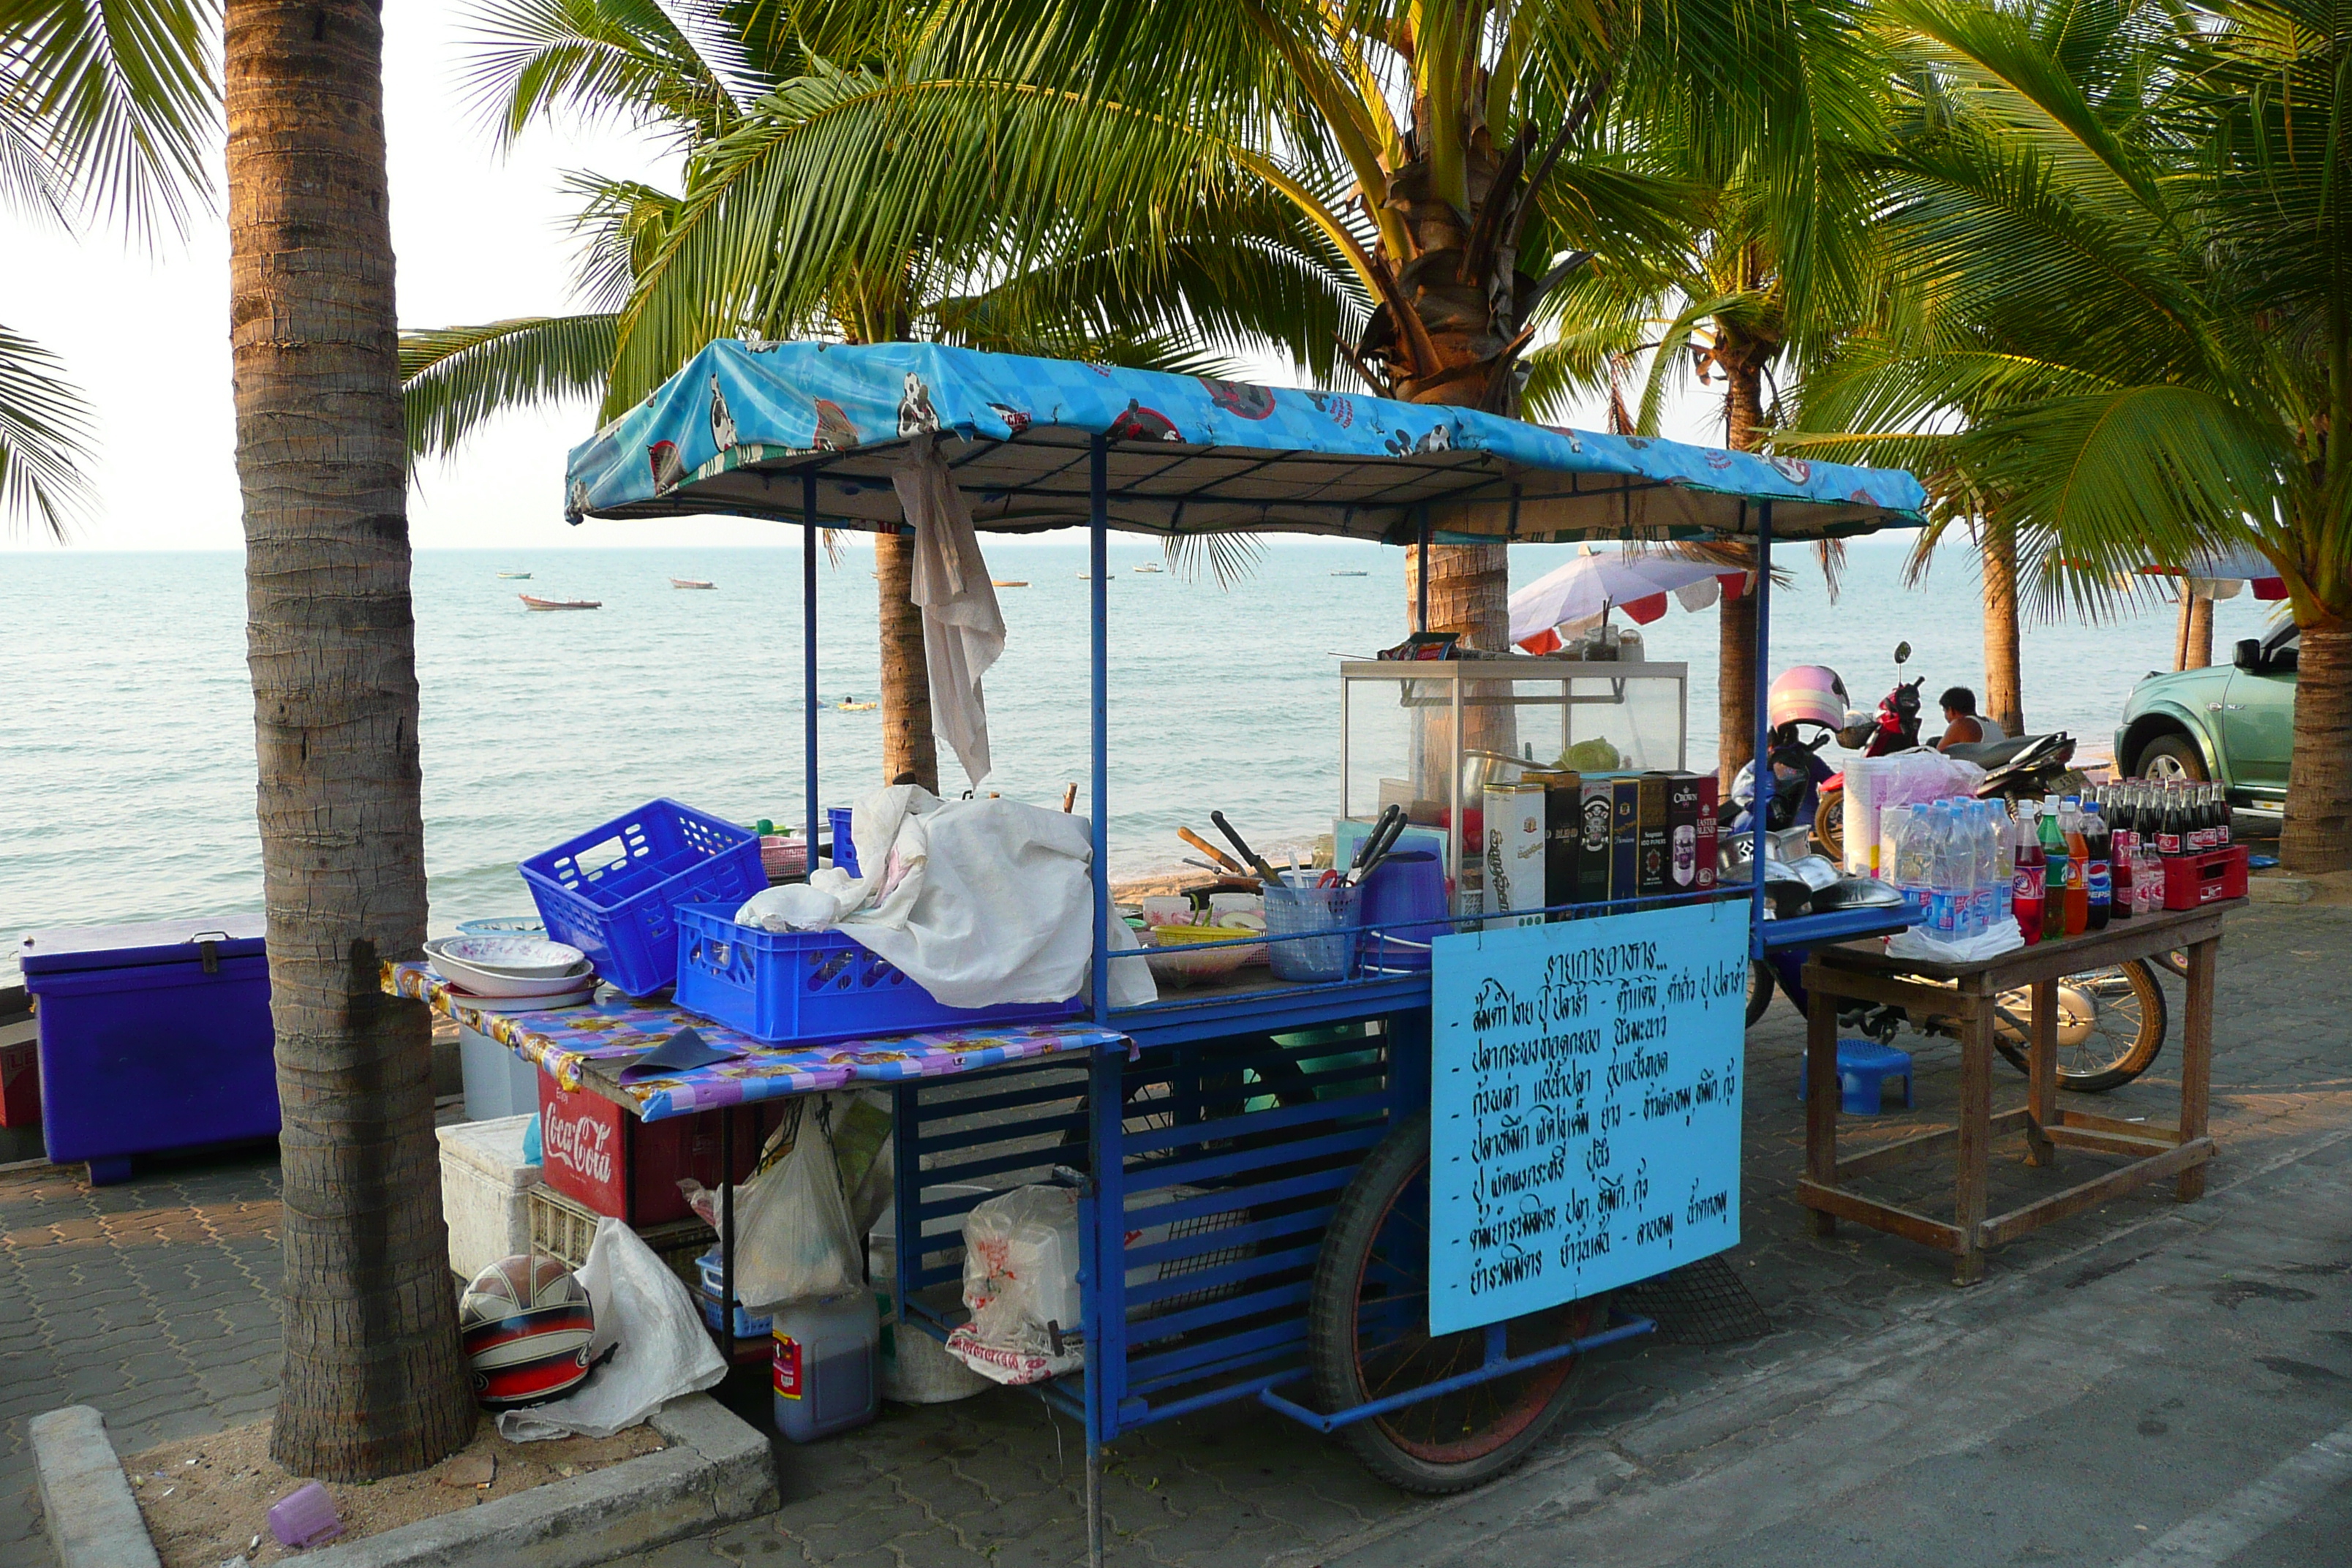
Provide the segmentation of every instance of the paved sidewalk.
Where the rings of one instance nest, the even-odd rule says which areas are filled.
[[[1987,1287],[1957,1293],[1941,1256],[1850,1226],[1833,1242],[1804,1238],[1790,1192],[1801,1161],[1802,1123],[1794,1093],[1803,1026],[1783,1002],[1749,1035],[1744,1243],[1730,1258],[1774,1324],[1761,1341],[1714,1350],[1648,1343],[1604,1354],[1585,1376],[1579,1408],[1523,1476],[1449,1505],[1410,1500],[1367,1479],[1339,1448],[1249,1406],[1152,1428],[1114,1448],[1107,1492],[1115,1563],[1316,1563],[1497,1507],[1514,1487],[1557,1509],[1641,1481],[1643,1463],[1608,1447],[1621,1435],[1749,1389],[1804,1386],[1890,1335],[2025,1289],[2103,1276],[2111,1238],[2207,1223],[2255,1175],[2292,1192],[2301,1166],[2352,1125],[2352,1060],[2346,1056],[2343,974],[2352,970],[2352,910],[2269,907],[2233,916],[2221,965],[2213,1121],[2222,1150],[2210,1202],[2182,1209],[2153,1189],[2046,1229],[1995,1256]],[[44,1563],[21,1433],[29,1415],[61,1403],[91,1402],[108,1414],[125,1449],[243,1420],[269,1405],[278,1347],[268,1285],[275,1272],[275,1167],[233,1161],[172,1171],[93,1194],[65,1172],[0,1174],[0,1563]],[[780,1563],[871,1565],[1066,1563],[1082,1557],[1080,1433],[1027,1396],[1003,1390],[950,1406],[900,1410],[846,1437],[778,1454],[784,1506],[774,1516],[625,1560],[634,1568]],[[1947,1118],[1958,1094],[1955,1047],[1914,1037],[1917,1110],[1882,1118],[1874,1135],[1890,1137]],[[2169,1120],[2176,1102],[2179,986],[2167,976],[2175,1018],[2166,1054],[2142,1080],[2102,1098],[2101,1111]],[[2081,1176],[2089,1156],[2050,1174],[1997,1163],[1994,1200]],[[1877,1562],[1825,1534],[1811,1541],[1813,1561]],[[1996,1067],[2000,1105],[2022,1103],[2022,1078]],[[750,1415],[763,1404],[761,1385],[749,1379],[728,1393]],[[1772,1418],[1800,1428],[1821,1415],[1801,1402]]]

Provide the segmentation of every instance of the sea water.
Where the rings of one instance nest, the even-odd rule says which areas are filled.
[[[780,529],[776,549],[584,549],[420,552],[415,569],[427,868],[435,933],[471,917],[530,910],[514,862],[659,794],[742,821],[802,819],[801,554],[797,530]],[[0,738],[0,952],[30,928],[259,910],[261,900],[242,558],[234,552],[161,554],[34,548],[0,553],[0,623],[7,628],[9,700]],[[1402,551],[1352,541],[1273,540],[1235,582],[1131,569],[1163,558],[1157,542],[1117,535],[1110,545],[1110,849],[1117,876],[1181,868],[1180,825],[1215,838],[1207,813],[1221,808],[1262,852],[1311,842],[1337,807],[1338,658],[1369,656],[1409,629]],[[1933,732],[1937,693],[1956,682],[1982,689],[1980,614],[1973,556],[1947,550],[1922,589],[1902,586],[1906,534],[1849,543],[1843,591],[1832,601],[1806,547],[1778,552],[1794,584],[1773,596],[1771,663],[1823,662],[1842,671],[1855,707],[1869,709],[1893,682],[1892,642],[1910,640]],[[1049,805],[1074,782],[1087,809],[1089,688],[1086,543],[1066,536],[984,542],[993,575],[1030,584],[1000,590],[1008,647],[984,682],[996,770],[983,787]],[[2158,605],[2116,626],[2029,626],[2023,653],[2026,717],[2104,752],[2133,681],[2170,662],[2174,612]],[[879,695],[871,551],[854,539],[835,562],[820,556],[820,758],[825,802],[842,805],[879,780],[879,714],[830,705]],[[1715,761],[1717,615],[1675,609],[1643,629],[1650,658],[1689,661],[1691,766]],[[2243,596],[2217,605],[2215,647],[2263,630],[2269,609]],[[1521,586],[1570,558],[1570,546],[1521,546],[1512,552],[1513,583]],[[519,593],[602,600],[594,613],[527,613]],[[951,792],[967,784],[943,743],[940,771]],[[713,580],[713,592],[672,590],[671,576]]]

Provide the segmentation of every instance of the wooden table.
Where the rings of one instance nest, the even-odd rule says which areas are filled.
[[[2111,923],[2105,931],[2026,948],[1973,965],[1888,958],[1874,942],[1813,951],[1801,974],[1809,996],[1807,1163],[1798,1193],[1813,1235],[1830,1237],[1842,1217],[1956,1254],[1955,1283],[1965,1286],[1982,1278],[1985,1250],[2149,1183],[2173,1177],[2181,1202],[2200,1197],[2214,1145],[2207,1131],[2214,982],[2224,913],[2247,900],[2236,900]],[[2057,1102],[2057,982],[2063,976],[2184,947],[2189,956],[2181,1048],[2181,1103],[2178,1126],[2167,1128],[2062,1109]],[[1899,1005],[1916,1020],[1937,1016],[1958,1025],[1962,1067],[1958,1123],[1841,1160],[1836,1151],[1840,1093],[1835,1059],[1839,1005],[1852,1002]],[[1989,1148],[1993,1137],[2022,1131],[2028,1165],[2053,1166],[2063,1145],[2135,1157],[2131,1163],[1999,1215],[1986,1215]],[[1854,1178],[1948,1152],[1955,1155],[1956,1215],[1951,1222],[1864,1195],[1844,1184]],[[2034,1023],[2028,1044],[2029,1094],[2026,1107],[1994,1117],[1990,1102],[1997,1000],[2002,994],[2030,986]]]

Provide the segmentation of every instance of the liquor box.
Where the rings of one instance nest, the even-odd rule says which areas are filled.
[[[1671,892],[1696,892],[1699,862],[1697,824],[1699,810],[1698,775],[1677,772],[1667,780],[1668,877]]]
[[[1607,776],[1587,775],[1580,784],[1580,835],[1578,845],[1576,900],[1581,903],[1605,902],[1611,896],[1612,827],[1611,819],[1613,781]]]
[[[1701,891],[1711,891],[1717,885],[1719,871],[1718,779],[1714,773],[1696,774],[1698,795],[1698,808],[1696,820],[1697,858],[1696,889]]]
[[[1540,924],[1545,905],[1547,791],[1543,784],[1521,783],[1487,784],[1483,804],[1486,851],[1486,910],[1490,915],[1509,917],[1487,921],[1489,928]]]
[[[1611,852],[1611,900],[1630,900],[1637,895],[1639,799],[1640,780],[1637,775],[1620,775],[1612,780]]]
[[[2249,873],[2248,846],[2237,844],[2199,854],[2163,858],[2163,908],[2168,910],[2189,910],[2210,902],[2246,897]]]
[[[1571,903],[1579,900],[1580,826],[1583,780],[1576,770],[1553,770],[1527,774],[1521,782],[1542,784],[1545,794],[1544,840],[1545,905]],[[1548,917],[1554,920],[1568,918],[1561,912]]]
[[[1669,876],[1669,774],[1654,771],[1639,776],[1637,800],[1637,846],[1636,896],[1657,897],[1672,890]]]
[[[781,1118],[778,1105],[745,1105],[644,1123],[614,1103],[586,1090],[565,1090],[551,1073],[539,1076],[543,1178],[549,1186],[591,1209],[640,1228],[690,1217],[692,1209],[676,1184],[688,1176],[711,1188],[719,1185],[720,1116],[733,1116],[733,1179],[740,1184],[753,1170],[761,1144]]]

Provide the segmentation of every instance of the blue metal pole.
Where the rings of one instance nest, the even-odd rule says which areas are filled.
[[[806,806],[807,871],[812,875],[817,868],[818,830],[820,818],[817,702],[817,553],[819,532],[817,501],[817,475],[813,470],[803,475],[803,567],[804,666],[804,785]]]
[[[1110,915],[1110,893],[1108,877],[1108,832],[1107,717],[1108,713],[1107,437],[1096,434],[1090,440],[1090,547],[1092,846],[1095,897],[1094,962],[1092,965],[1093,1015],[1097,1024],[1108,1022],[1108,931]]]
[[[1752,800],[1753,831],[1751,910],[1751,956],[1763,955],[1764,879],[1767,832],[1771,778],[1769,753],[1769,696],[1770,679],[1769,661],[1769,628],[1770,604],[1771,502],[1768,500],[1758,502],[1755,660],[1753,685],[1755,728]]]

